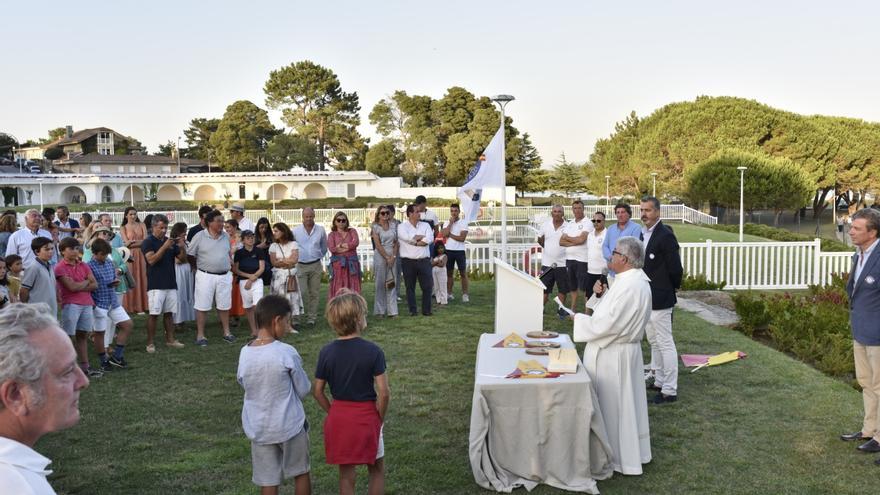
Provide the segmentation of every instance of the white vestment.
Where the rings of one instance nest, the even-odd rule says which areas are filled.
[[[649,279],[641,269],[631,269],[616,275],[614,285],[599,299],[591,298],[591,302],[596,303],[593,315],[578,314],[574,315],[574,342],[587,342],[584,352],[583,363],[596,389],[599,407],[604,418],[613,455],[614,470],[629,475],[642,475],[642,465],[651,461],[650,439],[641,343],[651,314],[652,300]]]

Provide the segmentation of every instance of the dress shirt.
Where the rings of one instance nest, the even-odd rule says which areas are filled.
[[[639,239],[641,235],[641,226],[630,219],[622,230],[617,222],[612,225],[605,228],[607,232],[603,246],[603,254],[607,262],[610,261],[612,252],[616,246],[618,238],[629,236]]]
[[[53,471],[46,469],[51,461],[27,446],[9,438],[0,437],[0,492],[14,494],[52,495],[56,493],[49,484],[45,477]]]
[[[877,244],[880,239],[873,242],[865,251],[859,251],[858,256],[856,263],[854,285],[857,285],[863,268],[866,264],[870,255],[871,255]]]
[[[299,247],[299,263],[310,263],[322,259],[328,250],[327,240],[327,236],[323,226],[315,224],[310,233],[306,231],[305,227],[301,225],[296,226],[292,232],[295,240]]]
[[[433,243],[433,231],[427,222],[419,222],[414,227],[411,222],[407,220],[399,224],[398,229],[398,239],[400,244],[399,248],[401,258],[414,259],[430,258],[429,245]],[[420,240],[428,244],[424,246],[416,246],[413,239],[419,235],[425,236]]]
[[[643,242],[643,247],[646,248],[655,229],[659,223],[659,218],[658,222],[653,225],[649,230],[642,225],[641,234],[641,239]]]
[[[450,233],[454,235],[460,235],[463,231],[467,231],[468,226],[468,222],[461,218],[450,226]],[[466,248],[465,242],[456,240],[451,238],[447,238],[445,244],[446,250],[464,251]],[[444,224],[444,228],[450,225],[451,220],[449,220]]]

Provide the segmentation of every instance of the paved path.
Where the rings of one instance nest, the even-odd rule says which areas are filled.
[[[738,323],[739,319],[735,312],[719,306],[708,304],[698,300],[679,297],[677,305],[680,308],[693,313],[700,318],[710,323],[721,326],[730,326]]]

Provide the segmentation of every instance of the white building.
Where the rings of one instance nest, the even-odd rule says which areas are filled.
[[[3,187],[8,192],[3,196],[7,206],[18,205],[90,204],[120,202],[159,200],[164,201],[189,200],[208,202],[255,200],[320,199],[331,197],[350,199],[364,196],[382,198],[413,198],[420,194],[430,198],[455,199],[456,187],[407,187],[399,177],[384,178],[365,171],[302,171],[298,172],[258,172],[175,174],[2,174]],[[489,201],[500,201],[501,190],[486,190],[483,197]],[[507,187],[507,204],[513,204],[515,197],[514,186]]]

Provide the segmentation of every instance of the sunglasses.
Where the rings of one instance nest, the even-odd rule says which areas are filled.
[[[388,211],[380,211],[380,215],[387,215],[391,213]]]
[[[349,221],[346,219],[342,218],[338,218],[334,221],[337,223],[346,223]]]
[[[597,221],[597,219],[594,219],[590,221],[595,224],[596,223],[601,223],[605,220],[598,219]]]

